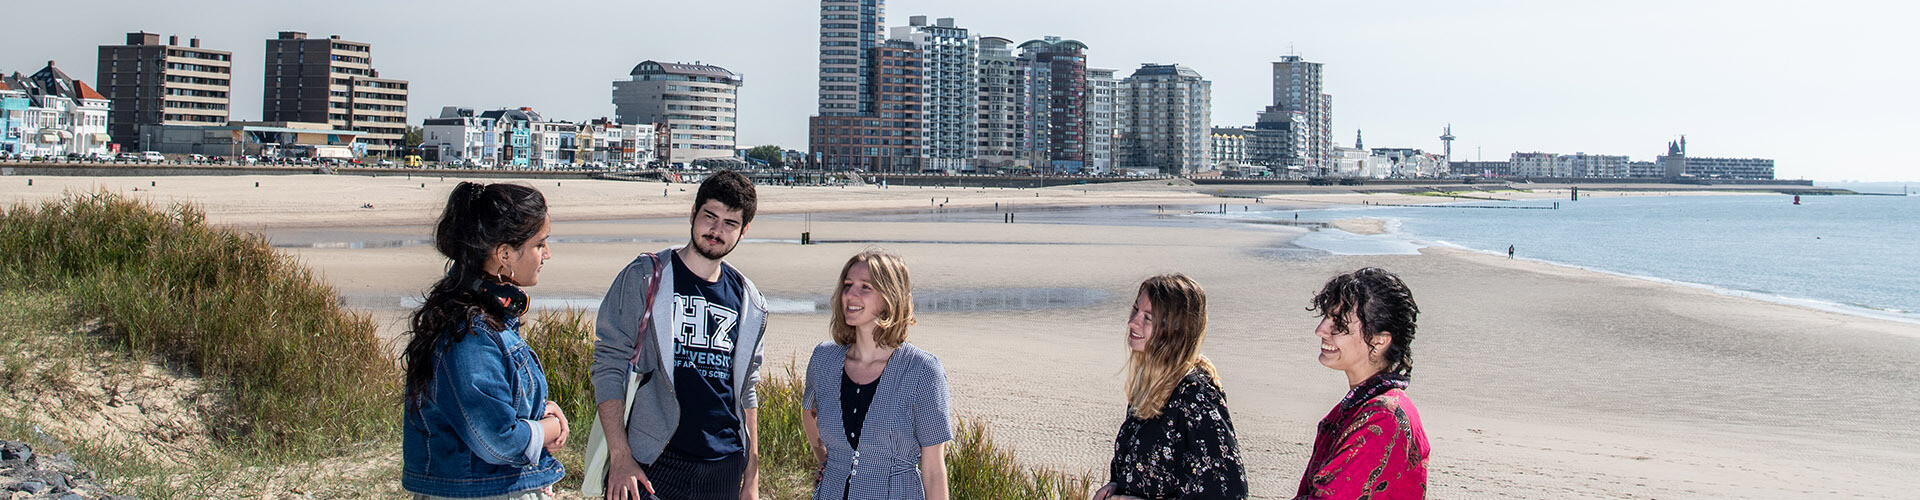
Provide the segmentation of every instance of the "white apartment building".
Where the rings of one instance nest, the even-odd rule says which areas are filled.
[[[1089,68],[1087,80],[1090,94],[1088,118],[1087,145],[1087,175],[1105,175],[1113,171],[1116,128],[1116,110],[1117,106],[1116,93],[1120,81],[1115,77],[1116,70],[1108,69]]]
[[[1212,161],[1216,168],[1226,168],[1252,164],[1249,159],[1250,143],[1255,130],[1249,127],[1213,127],[1210,136],[1212,152]]]
[[[991,36],[978,38],[977,70],[978,86],[976,138],[977,167],[987,169],[1032,168],[1033,164],[1023,153],[1033,148],[1034,137],[1029,126],[1029,82],[1032,77],[1031,68],[1013,54],[1013,41],[1005,38]]]
[[[630,73],[630,80],[613,82],[613,101],[619,123],[636,125],[666,123],[667,149],[657,152],[662,161],[675,168],[685,168],[702,159],[733,159],[736,145],[737,92],[743,81],[742,76],[717,66],[700,64],[666,63],[648,60],[638,63]]]

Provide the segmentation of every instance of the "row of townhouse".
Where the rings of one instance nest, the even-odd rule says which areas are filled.
[[[529,107],[477,111],[473,108],[450,106],[442,109],[439,117],[425,120],[422,130],[422,148],[429,160],[477,168],[558,168],[575,166],[631,169],[654,165],[661,135],[657,124],[627,125],[605,118],[579,123],[547,119]]]

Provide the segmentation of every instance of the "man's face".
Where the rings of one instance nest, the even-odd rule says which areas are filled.
[[[691,244],[697,253],[707,259],[720,260],[734,249],[746,230],[742,210],[731,208],[719,201],[709,199],[695,210],[691,217]]]

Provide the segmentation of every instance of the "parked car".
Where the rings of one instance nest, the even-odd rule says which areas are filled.
[[[190,162],[195,163],[205,163],[209,160],[206,156],[199,154],[191,154],[188,158]]]
[[[165,162],[166,160],[165,156],[156,151],[146,151],[141,153],[140,157],[141,161],[150,162]]]
[[[382,159],[377,162],[377,166],[386,167],[391,167],[395,165],[393,161],[386,159]]]
[[[242,163],[251,165],[257,162],[258,160],[257,158],[251,155],[244,155],[238,160]]]

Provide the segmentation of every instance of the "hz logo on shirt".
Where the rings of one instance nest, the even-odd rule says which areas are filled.
[[[679,314],[675,340],[687,347],[724,351],[730,353],[734,347],[734,337],[732,333],[739,318],[738,312],[732,309],[709,303],[705,297],[675,295],[675,304]]]

